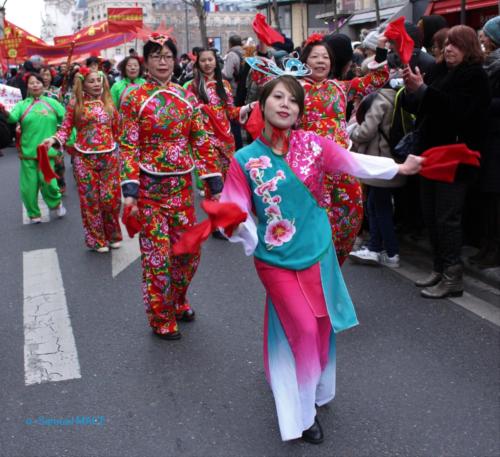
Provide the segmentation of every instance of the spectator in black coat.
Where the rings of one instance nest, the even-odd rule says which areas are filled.
[[[414,72],[407,65],[403,73],[406,90],[415,95],[418,100],[417,124],[420,135],[419,150],[422,152],[432,147],[451,144],[464,143],[471,149],[478,150],[485,131],[487,110],[490,102],[490,95],[487,76],[482,66],[483,57],[476,31],[467,26],[460,25],[450,28],[445,49],[444,62],[435,65],[428,86],[424,83],[422,75],[418,69]],[[449,184],[422,178],[420,184],[423,216],[430,235],[434,257],[433,270],[429,277],[417,282],[417,286],[426,287],[420,293],[427,298],[443,298],[449,296],[462,296],[463,290],[461,253],[462,241],[462,217],[468,181],[471,172],[470,167],[463,167],[459,172],[455,181]]]

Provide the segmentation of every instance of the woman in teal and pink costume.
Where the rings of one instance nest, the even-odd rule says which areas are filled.
[[[323,433],[316,416],[316,405],[321,406],[331,401],[335,394],[336,351],[335,334],[359,324],[340,270],[332,240],[331,228],[326,211],[321,206],[324,174],[340,171],[361,178],[373,178],[390,179],[397,174],[414,174],[420,170],[422,158],[410,156],[404,164],[398,166],[392,159],[367,156],[349,152],[331,140],[319,136],[315,133],[291,129],[304,111],[304,89],[293,76],[284,75],[264,85],[259,102],[265,121],[265,127],[260,138],[237,152],[231,163],[220,201],[236,203],[243,211],[256,213],[257,225],[250,216],[238,228],[229,239],[234,242],[242,242],[247,255],[254,255],[257,272],[266,290],[264,345],[265,371],[274,396],[282,440],[301,439],[316,444],[323,442]]]

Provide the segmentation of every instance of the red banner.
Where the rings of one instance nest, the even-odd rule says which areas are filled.
[[[15,25],[7,20],[4,20],[4,38],[0,40],[0,45],[3,57],[14,63],[20,63],[30,55],[27,50],[27,44],[35,43],[38,44],[45,44],[45,42],[39,38],[31,34],[25,30]]]
[[[143,12],[142,8],[107,8],[109,33],[120,33],[133,32],[143,27]]]

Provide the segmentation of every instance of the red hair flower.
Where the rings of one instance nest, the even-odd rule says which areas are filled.
[[[91,73],[91,69],[89,67],[83,66],[79,68],[79,76],[82,81]]]
[[[324,35],[319,33],[315,33],[308,37],[308,38],[305,43],[305,46],[303,47],[310,45],[324,41]]]

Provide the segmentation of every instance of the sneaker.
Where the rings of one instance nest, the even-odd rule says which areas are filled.
[[[104,247],[94,248],[94,249],[96,252],[101,253],[105,253],[109,252],[109,247],[107,246],[102,246]]]
[[[398,254],[393,255],[395,256],[389,257],[386,252],[385,252],[380,255],[380,264],[390,268],[399,268],[400,266],[400,258]]]
[[[380,265],[380,253],[372,251],[365,247],[359,250],[351,252],[348,257],[354,262],[356,263],[370,265]]]
[[[67,212],[66,208],[63,206],[62,201],[59,206],[56,209],[56,214],[58,218],[61,218],[65,216]]]
[[[34,218],[30,218],[30,224],[40,224],[42,221],[41,217],[32,217]]]
[[[110,248],[115,249],[119,249],[121,246],[121,242],[119,241],[115,241],[117,242],[111,242],[109,245]]]

